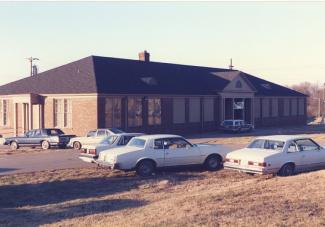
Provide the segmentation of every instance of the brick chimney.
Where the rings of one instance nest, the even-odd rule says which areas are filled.
[[[146,50],[142,52],[141,52],[138,54],[139,58],[140,61],[149,62],[150,60],[150,55]]]

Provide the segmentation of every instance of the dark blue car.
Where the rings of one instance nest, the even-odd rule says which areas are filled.
[[[69,143],[70,139],[71,138],[76,136],[74,135],[65,135],[63,131],[59,129],[54,128],[50,128],[46,129],[39,129],[31,130],[25,133],[23,136],[11,137],[5,139],[5,145],[9,145],[13,151],[23,146],[37,147],[38,146],[42,147],[42,149],[48,149],[54,146],[57,147],[61,148],[65,148],[68,143]]]

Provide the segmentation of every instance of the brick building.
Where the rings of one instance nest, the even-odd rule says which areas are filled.
[[[138,131],[150,133],[184,133],[217,130],[222,120],[227,119],[242,119],[255,124],[256,127],[294,125],[301,125],[306,124],[306,95],[237,70],[152,62],[148,52],[139,53],[139,60],[133,60],[92,56],[5,85],[0,86],[0,134],[5,136],[21,134],[30,129],[46,127],[56,127],[61,128],[67,133],[82,135],[91,129],[110,127],[116,127],[133,132]]]

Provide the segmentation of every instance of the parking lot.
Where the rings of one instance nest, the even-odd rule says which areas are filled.
[[[0,226],[16,226],[22,223],[26,226],[58,226],[85,226],[89,225],[104,226],[142,226],[217,226],[221,225],[234,226],[252,226],[265,225],[274,226],[289,225],[293,226],[302,225],[316,226],[325,225],[325,170],[300,174],[290,177],[253,176],[228,170],[222,170],[215,172],[209,172],[199,167],[170,169],[158,171],[154,176],[147,178],[138,177],[134,172],[109,171],[83,162],[77,158],[79,152],[67,149],[61,150],[22,149],[13,152],[2,146],[0,154]],[[275,129],[256,130],[255,132],[246,134],[230,134],[212,133],[187,136],[192,143],[220,143],[235,149],[245,146],[252,138],[258,135],[279,134],[308,134],[321,144],[325,146],[325,135],[322,128],[316,127],[307,128]]]

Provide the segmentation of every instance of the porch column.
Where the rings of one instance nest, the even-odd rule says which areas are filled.
[[[254,126],[255,124],[255,110],[254,112],[255,108],[255,102],[254,98],[251,98],[251,122]]]
[[[31,102],[29,103],[28,104],[28,111],[29,125],[29,130],[33,129],[33,112],[32,107],[33,107]]]
[[[13,120],[14,134],[14,136],[17,136],[17,103],[14,103],[13,108],[14,108],[13,111],[13,116],[14,114]]]
[[[231,104],[232,116],[233,121],[234,119],[234,98],[231,98]]]

